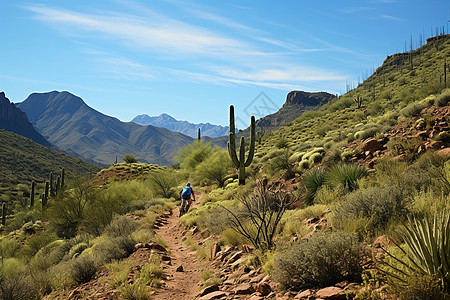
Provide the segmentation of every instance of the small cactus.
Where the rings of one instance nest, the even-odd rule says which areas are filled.
[[[2,205],[2,225],[5,225],[6,224],[6,220],[7,210],[6,202],[3,202]]]
[[[253,159],[255,147],[255,117],[251,115],[250,136],[250,144],[248,156],[245,161],[245,140],[242,136],[240,140],[239,160],[236,153],[235,132],[235,128],[234,109],[233,105],[230,105],[230,112],[229,141],[227,145],[229,154],[234,165],[239,171],[238,177],[239,179],[239,185],[244,185],[246,176],[245,171],[245,167],[249,167]]]
[[[34,206],[35,198],[35,186],[36,184],[34,180],[33,180],[31,184],[31,188],[30,203],[30,207],[33,207]]]

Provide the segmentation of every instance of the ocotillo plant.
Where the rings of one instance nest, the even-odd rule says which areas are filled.
[[[201,130],[202,129],[198,128],[198,141],[202,140],[201,139]]]
[[[255,144],[255,117],[251,115],[250,136],[250,144],[248,156],[245,161],[245,140],[242,136],[240,140],[239,160],[236,153],[235,130],[234,107],[230,104],[229,137],[229,141],[227,144],[229,154],[234,165],[239,171],[238,175],[239,183],[240,185],[244,185],[246,176],[245,172],[245,168],[249,166],[252,162],[254,154]]]
[[[35,194],[35,186],[36,184],[34,180],[33,180],[31,184],[31,188],[30,203],[30,207],[33,207],[34,206]]]
[[[2,225],[5,225],[6,223],[6,219],[7,209],[6,204],[4,201],[2,204],[2,221],[1,219]]]

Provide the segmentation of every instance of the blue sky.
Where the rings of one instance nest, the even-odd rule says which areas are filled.
[[[436,27],[448,27],[450,1],[371,0],[367,1],[282,1],[126,1],[122,0],[12,1],[0,0],[1,17],[0,22],[2,45],[0,49],[0,87],[12,102],[21,102],[32,92],[61,91],[65,90],[82,97],[91,107],[127,122],[139,114],[157,115],[167,113],[181,120],[228,125],[228,105],[235,104],[237,117],[247,121],[246,113],[270,99],[272,110],[281,107],[290,90],[327,91],[334,94],[345,92],[346,82],[359,80],[373,71],[388,55],[409,49],[411,34],[414,48],[418,46],[421,34],[425,40]]]

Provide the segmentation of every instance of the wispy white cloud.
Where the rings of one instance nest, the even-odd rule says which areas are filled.
[[[385,14],[381,14],[379,17],[382,19],[393,21],[403,21],[403,19],[390,15]]]
[[[197,9],[189,11],[196,17],[209,20],[247,34],[252,37],[252,42],[185,22],[159,14],[149,9],[142,9],[145,16],[104,11],[95,13],[83,13],[40,5],[31,5],[24,7],[33,12],[38,20],[53,25],[69,34],[88,33],[96,38],[115,40],[126,45],[133,51],[149,52],[169,61],[178,60],[183,62],[176,68],[161,68],[157,71],[169,74],[180,74],[179,79],[185,79],[185,74],[200,81],[218,84],[233,84],[254,85],[282,89],[297,87],[299,82],[310,81],[343,80],[344,76],[320,69],[299,65],[291,61],[289,55],[301,52],[332,51],[342,52],[346,50],[329,44],[323,49],[313,49],[303,48],[291,43],[263,36],[262,32],[221,16]],[[157,80],[160,74],[155,74],[154,70],[145,63],[114,54],[94,51],[91,53],[109,75],[130,80]],[[273,46],[268,48],[283,51],[267,51],[267,44]],[[193,69],[191,61],[198,61]],[[287,54],[285,50],[293,52]]]

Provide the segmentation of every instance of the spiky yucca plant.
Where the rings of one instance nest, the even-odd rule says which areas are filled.
[[[396,244],[402,255],[394,254],[386,250],[386,253],[389,259],[382,261],[382,265],[381,270],[386,273],[391,277],[397,280],[402,284],[407,284],[409,278],[414,275],[419,276],[428,275],[439,279],[443,290],[448,292],[450,289],[450,210],[435,213],[433,217],[426,217],[422,218],[414,217],[410,217],[408,221],[401,229],[396,231],[398,235],[404,243],[404,245]]]
[[[358,189],[358,180],[368,175],[368,171],[363,167],[356,164],[350,164],[340,163],[342,164],[337,164],[331,167],[327,172],[326,177],[326,181],[329,186],[333,187],[337,187],[341,185],[343,188],[349,192],[351,192]]]
[[[306,205],[313,205],[314,203],[314,199],[319,188],[324,184],[325,178],[325,169],[321,168],[317,168],[309,171],[305,174],[304,183],[305,181],[305,186],[307,190],[307,195],[304,201],[305,206]]]

